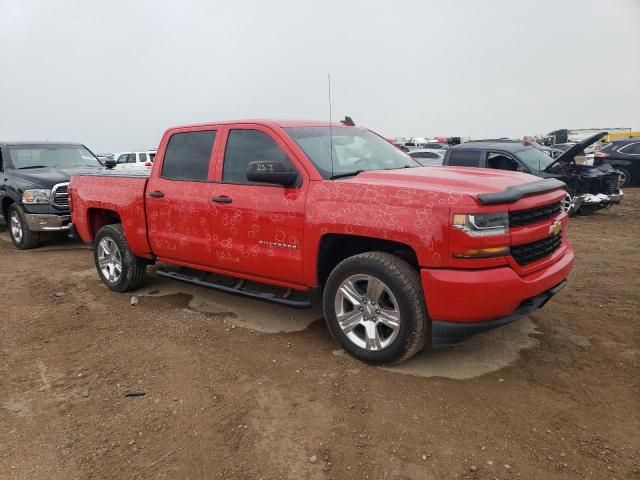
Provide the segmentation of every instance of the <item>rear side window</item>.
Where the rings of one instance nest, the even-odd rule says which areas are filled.
[[[430,152],[414,152],[409,154],[414,158],[428,158],[430,159],[439,158],[439,157],[436,153]]]
[[[138,156],[139,156],[139,160],[137,160],[141,163],[143,163],[147,161],[147,157],[146,153],[139,153]]]
[[[205,181],[208,177],[209,164],[216,133],[215,131],[198,131],[194,132],[177,133],[171,136],[166,149],[162,167],[161,176],[168,179],[188,181]]]
[[[640,154],[640,143],[633,143],[625,146],[619,149],[620,152],[627,154]]]
[[[246,175],[249,163],[256,161],[271,161],[285,163],[293,172],[295,169],[285,153],[271,137],[263,132],[255,130],[230,130],[224,157],[223,173],[222,178],[223,182],[242,184],[253,183],[248,181]]]
[[[479,167],[480,165],[481,152],[477,150],[449,150],[451,153],[447,164],[451,166]]]

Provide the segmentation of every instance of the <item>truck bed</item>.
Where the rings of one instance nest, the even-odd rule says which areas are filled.
[[[114,171],[102,170],[94,173],[75,175],[71,178],[69,189],[71,207],[74,212],[74,227],[78,235],[84,242],[92,243],[104,216],[117,216],[119,221],[122,225],[131,250],[135,255],[147,258],[152,255],[147,236],[147,229],[145,207],[145,194],[147,181],[149,175],[148,171]]]

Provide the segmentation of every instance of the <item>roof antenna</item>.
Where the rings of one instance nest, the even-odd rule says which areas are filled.
[[[332,117],[332,110],[331,87],[331,78],[329,73],[328,75],[328,90],[329,112],[329,119],[330,141],[330,150],[331,172],[331,179],[333,179],[334,173],[333,145]]]

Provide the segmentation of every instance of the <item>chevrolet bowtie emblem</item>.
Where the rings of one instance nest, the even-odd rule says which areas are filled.
[[[560,233],[562,229],[562,225],[560,221],[556,220],[549,228],[549,233],[555,235],[559,234]]]

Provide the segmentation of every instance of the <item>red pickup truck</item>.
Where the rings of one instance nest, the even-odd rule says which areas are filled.
[[[510,322],[539,308],[565,285],[575,257],[566,236],[567,215],[560,207],[565,194],[563,182],[513,172],[457,167],[423,167],[383,138],[365,128],[328,122],[249,120],[195,125],[168,129],[164,134],[151,172],[122,172],[105,170],[72,176],[69,187],[73,226],[83,241],[94,244],[95,264],[104,283],[117,293],[135,289],[141,282],[147,265],[158,262],[187,268],[158,268],[158,275],[300,307],[308,304],[309,294],[322,292],[326,320],[333,337],[353,356],[372,363],[400,362],[419,351],[427,343],[445,343]]]

